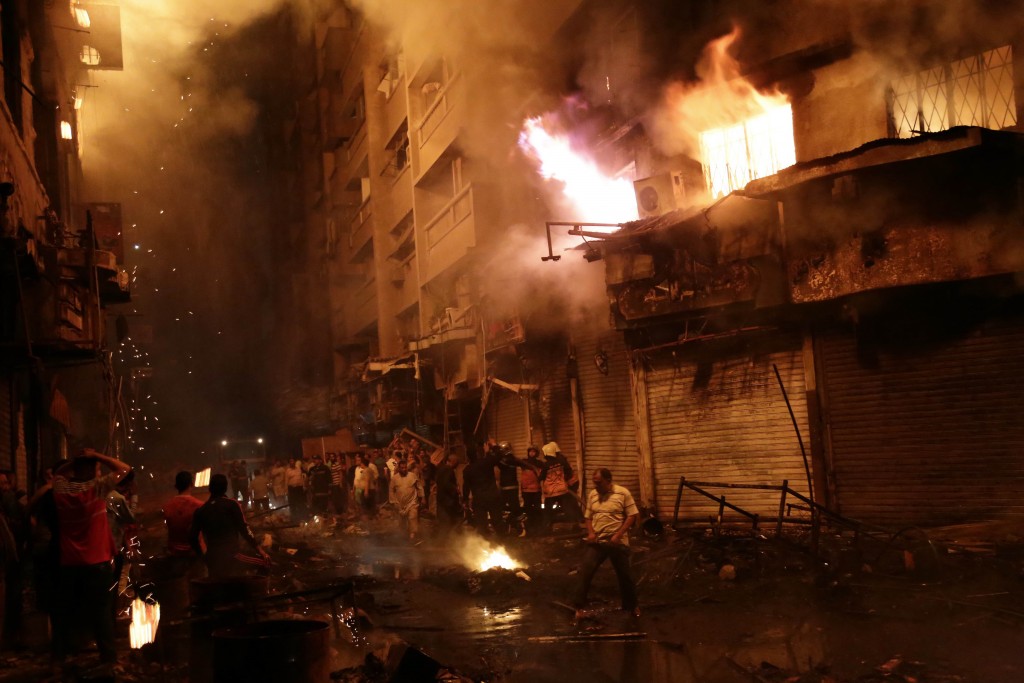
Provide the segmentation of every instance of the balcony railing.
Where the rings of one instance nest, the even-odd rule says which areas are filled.
[[[354,215],[350,224],[349,241],[349,247],[353,249],[360,249],[372,233],[371,223],[372,213],[372,198],[368,197],[357,210]]]
[[[418,145],[422,147],[444,119],[453,106],[451,99],[453,95],[453,88],[459,79],[460,74],[456,73],[439,91],[435,99],[426,110],[418,126]]]
[[[425,227],[428,248],[432,249],[438,244],[453,230],[473,213],[472,186],[468,184],[452,198]]]

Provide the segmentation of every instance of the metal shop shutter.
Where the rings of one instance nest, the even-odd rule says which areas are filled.
[[[500,387],[494,386],[491,390],[488,408],[488,436],[492,437],[497,441],[508,441],[512,446],[516,454],[525,457],[525,451],[528,445],[527,420],[528,401],[526,397],[518,395]]]
[[[580,395],[583,415],[584,451],[584,473],[580,473],[582,489],[589,490],[591,473],[597,468],[606,467],[612,471],[615,482],[626,487],[636,499],[640,497],[638,463],[638,453],[630,383],[629,358],[621,333],[611,330],[602,333],[589,335],[576,341]],[[600,373],[594,359],[600,349],[608,356],[607,375]]]
[[[786,404],[771,366],[777,365],[793,407],[805,446],[810,449],[804,371],[800,347],[790,350],[756,355],[721,357],[704,365],[665,353],[649,356],[647,391],[658,512],[665,519],[672,519],[680,476],[693,481],[778,485],[787,479],[791,488],[807,495],[806,473],[799,445]],[[712,490],[740,507],[763,516],[777,516],[779,493],[737,489]],[[683,494],[680,516],[684,519],[704,519],[717,513],[718,504],[692,491]]]
[[[859,362],[855,335],[834,333],[821,339],[823,383],[838,506],[843,514],[857,519],[895,527],[992,519],[1008,515],[1024,518],[1024,418],[1024,321],[990,323],[969,336],[912,355],[875,351],[868,368]]]
[[[577,452],[571,393],[569,381],[564,363],[551,365],[539,380],[540,388],[536,395],[540,403],[539,410],[546,429],[545,439],[556,441],[564,454],[575,468]],[[541,446],[538,429],[541,425],[532,424],[538,442],[533,445]],[[521,455],[525,457],[525,449]]]

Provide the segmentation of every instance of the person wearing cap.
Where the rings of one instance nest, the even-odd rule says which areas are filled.
[[[574,601],[577,619],[587,616],[584,610],[590,585],[595,574],[605,559],[610,559],[618,580],[622,609],[636,617],[640,616],[635,585],[630,570],[628,530],[636,523],[639,512],[634,500],[628,489],[613,483],[611,471],[605,467],[595,471],[593,478],[594,488],[588,493],[585,515],[587,530],[585,558],[579,572],[579,582]]]
[[[543,466],[539,476],[541,483],[546,528],[550,528],[553,522],[553,510],[556,505],[563,510],[573,523],[580,523],[583,519],[577,499],[570,491],[569,482],[573,477],[573,471],[567,459],[560,450],[557,443],[553,441],[546,444],[541,448],[545,457]]]

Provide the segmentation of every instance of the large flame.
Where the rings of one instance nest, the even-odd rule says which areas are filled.
[[[636,220],[638,216],[636,201],[631,179],[620,177],[611,177],[604,173],[593,159],[584,152],[574,148],[569,136],[549,128],[553,116],[528,118],[524,123],[519,138],[520,147],[539,162],[539,172],[544,179],[559,181],[562,185],[562,194],[576,213],[571,219],[603,223],[616,223]]]
[[[697,69],[698,83],[671,85],[666,92],[666,111],[659,119],[657,127],[663,144],[691,154],[699,154],[704,167],[708,190],[713,199],[743,188],[752,180],[775,173],[796,162],[791,105],[786,96],[779,92],[761,92],[741,74],[739,63],[729,53],[739,35],[739,28],[734,28],[732,32],[712,42],[706,47]]]
[[[130,644],[132,649],[138,649],[145,645],[153,642],[158,628],[160,617],[160,610],[159,603],[154,600],[151,604],[136,597],[131,606],[131,622],[129,626]]]

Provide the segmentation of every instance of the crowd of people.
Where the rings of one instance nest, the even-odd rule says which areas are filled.
[[[636,611],[636,595],[628,564],[628,530],[638,514],[629,491],[611,482],[611,472],[599,469],[584,505],[577,497],[578,476],[555,442],[528,448],[524,458],[517,457],[509,443],[489,440],[478,449],[469,449],[467,463],[454,453],[428,452],[419,440],[396,438],[388,448],[345,454],[327,453],[266,463],[252,469],[243,461],[232,462],[211,477],[205,502],[192,494],[193,473],[181,470],[174,478],[175,493],[161,505],[167,540],[162,554],[172,575],[220,577],[269,570],[269,557],[249,526],[248,519],[283,507],[294,520],[320,519],[351,523],[378,518],[384,508],[410,542],[419,539],[421,514],[434,518],[436,539],[442,543],[465,524],[483,535],[545,535],[559,518],[586,531],[587,552],[575,601],[583,608],[592,575],[609,558],[620,580],[623,608]],[[12,478],[0,472],[0,549],[3,555],[3,634],[9,645],[22,635],[23,577],[31,577],[37,609],[49,617],[53,660],[57,668],[85,641],[95,640],[102,668],[112,666],[116,658],[114,635],[115,614],[126,613],[128,568],[139,551],[136,526],[138,502],[134,469],[116,459],[88,449],[45,473],[31,499],[14,488]]]
[[[245,460],[228,463],[226,470],[233,498],[256,514],[286,507],[294,521],[306,521],[312,517],[363,520],[376,518],[385,505],[395,512],[412,540],[418,538],[420,514],[436,516],[440,535],[445,535],[465,520],[483,534],[541,535],[549,531],[553,522],[560,517],[577,524],[583,523],[578,476],[556,442],[528,448],[524,458],[517,457],[507,442],[486,441],[478,448],[469,448],[465,464],[458,455],[426,450],[421,440],[397,437],[386,449],[374,448],[354,453],[321,453],[265,463],[251,470]]]

